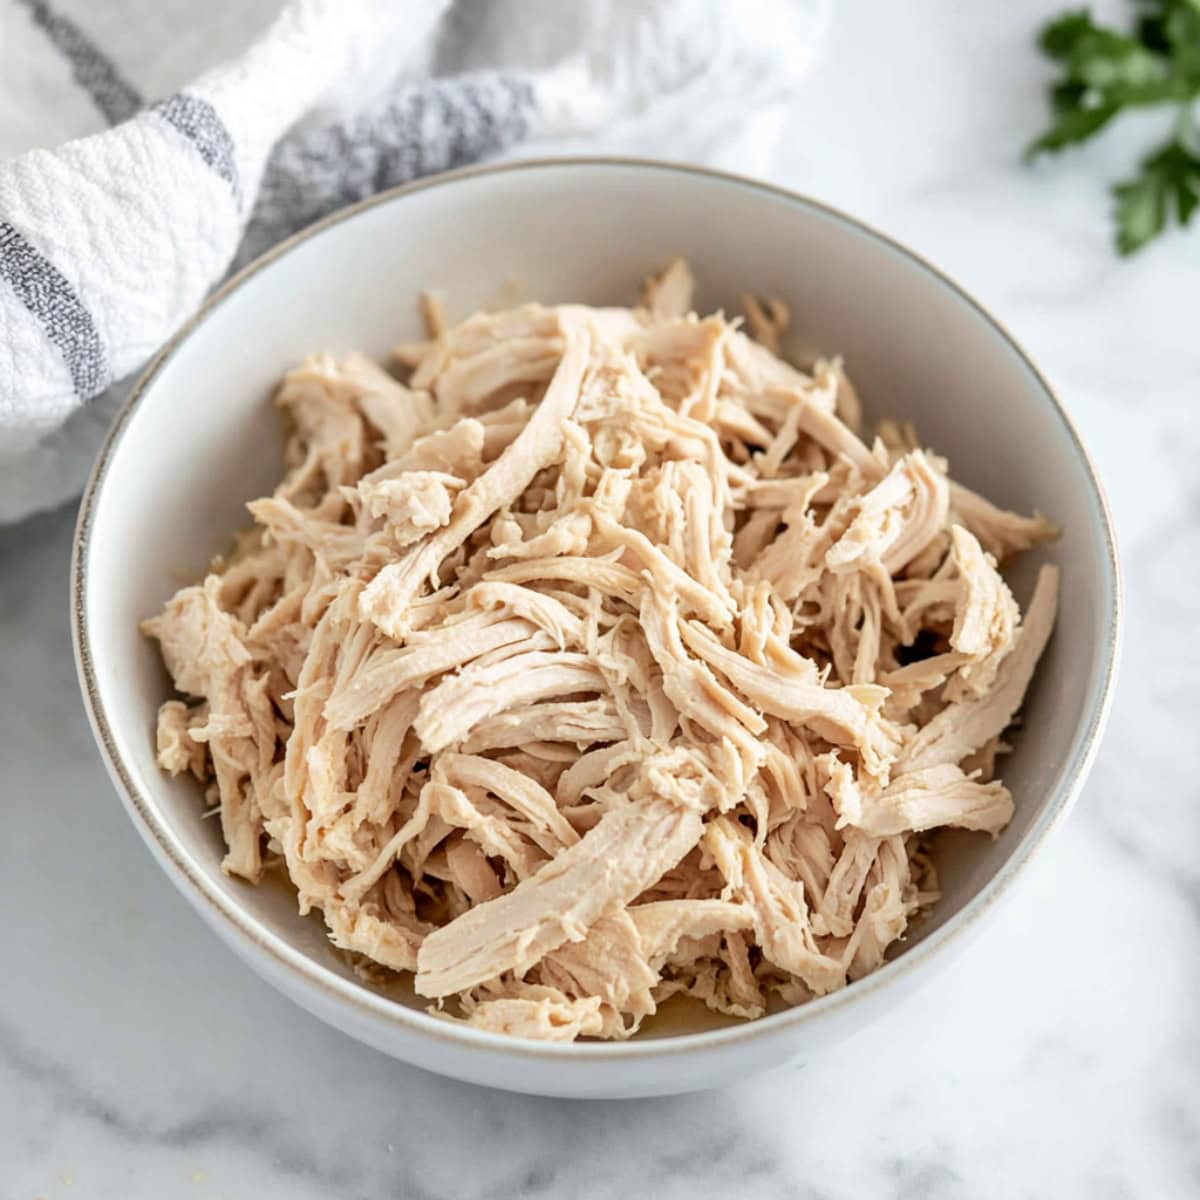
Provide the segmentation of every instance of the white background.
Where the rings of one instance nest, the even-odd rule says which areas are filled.
[[[994,310],[1039,361],[1068,404],[1097,460],[1116,512],[1128,588],[1127,640],[1116,708],[1097,766],[1077,810],[1003,911],[933,986],[863,1034],[804,1067],[788,1067],[720,1093],[642,1102],[575,1104],[510,1096],[439,1080],[385,1059],[315,1022],[255,979],[199,923],[146,853],[103,774],[77,695],[67,629],[67,574],[72,511],[0,532],[0,1189],[3,1200],[143,1198],[560,1197],[1062,1197],[1185,1196],[1200,1193],[1200,792],[1196,769],[1200,526],[1200,232],[1172,236],[1128,262],[1112,253],[1107,191],[1153,131],[1140,121],[1067,160],[1030,170],[1019,163],[1021,146],[1042,123],[1045,68],[1033,50],[1034,31],[1054,4],[857,0],[841,5],[820,63],[791,104],[708,161],[752,170],[846,208],[929,256]]]

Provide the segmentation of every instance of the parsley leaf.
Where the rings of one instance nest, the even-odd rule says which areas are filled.
[[[1133,179],[1117,185],[1113,189],[1116,200],[1117,245],[1120,253],[1127,255],[1139,249],[1166,227],[1172,207],[1180,225],[1186,226],[1200,202],[1200,159],[1176,140],[1141,162],[1139,174]]]
[[[1120,110],[1120,105],[1112,102],[1092,102],[1090,106],[1082,102],[1058,105],[1053,125],[1027,147],[1026,157],[1030,158],[1042,152],[1054,153],[1071,145],[1085,141],[1101,130]]]
[[[1117,242],[1121,254],[1131,254],[1165,229],[1172,218],[1186,226],[1200,202],[1200,157],[1186,135],[1191,112],[1200,97],[1200,0],[1137,0],[1135,32],[1127,33],[1097,23],[1087,10],[1070,11],[1049,22],[1039,34],[1039,45],[1046,56],[1058,66],[1061,75],[1050,88],[1051,124],[1026,150],[1027,157],[1058,152],[1093,138],[1122,112],[1133,108],[1166,104],[1176,106],[1178,118],[1175,135],[1140,163],[1137,176],[1115,186]]]
[[[1171,59],[1178,69],[1194,80],[1200,77],[1200,4],[1190,0],[1180,0],[1171,6],[1163,18],[1164,33]]]

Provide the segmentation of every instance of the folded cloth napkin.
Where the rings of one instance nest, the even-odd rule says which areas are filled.
[[[588,149],[697,159],[761,171],[771,142],[771,118],[810,64],[827,22],[829,0],[417,0],[293,0],[281,9],[271,0],[0,0],[0,521],[10,521],[77,495],[105,430],[140,368],[229,271],[323,214],[386,187],[486,157]]]

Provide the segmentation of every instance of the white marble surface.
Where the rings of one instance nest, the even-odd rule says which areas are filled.
[[[1004,910],[933,986],[866,1033],[802,1068],[786,1068],[720,1093],[646,1102],[575,1104],[502,1095],[436,1079],[377,1056],[298,1011],[240,967],[177,896],[142,846],[103,774],[77,696],[66,625],[71,511],[0,532],[0,899],[0,1194],[5,1200],[284,1197],[295,1200],[401,1197],[821,1197],[1178,1197],[1200,1194],[1200,792],[1193,772],[1198,669],[1200,333],[1197,320],[1200,234],[1172,237],[1129,263],[1111,254],[1104,187],[1127,163],[1137,139],[1121,135],[1048,171],[1021,168],[1018,149],[1043,116],[1031,35],[1047,4],[964,5],[953,0],[860,0],[842,7],[823,64],[778,123],[770,175],[847,208],[908,242],[958,277],[1014,329],[1061,389],[1098,461],[1116,511],[1128,585],[1127,643],[1118,701],[1097,767],[1075,814]]]

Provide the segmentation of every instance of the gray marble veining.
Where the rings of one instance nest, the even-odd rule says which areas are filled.
[[[103,772],[78,701],[66,621],[71,512],[56,513],[0,533],[0,897],[0,1194],[5,1200],[280,1197],[288,1199],[554,1197],[912,1197],[1186,1197],[1200,1190],[1200,785],[1195,769],[1200,601],[1200,342],[1195,321],[1200,235],[1174,236],[1125,263],[1110,252],[1105,190],[1136,148],[1123,134],[1049,169],[1025,170],[1016,158],[1042,114],[1032,30],[1053,6],[1029,1],[987,6],[925,0],[895,6],[860,0],[843,7],[822,65],[768,138],[734,162],[852,210],[930,256],[991,306],[1040,361],[1075,415],[1109,489],[1121,538],[1128,594],[1127,642],[1117,704],[1097,766],[1076,812],[984,934],[928,988],[874,1027],[802,1068],[786,1068],[720,1093],[642,1102],[576,1104],[501,1095],[434,1078],[376,1055],[307,1017],[242,968],[189,911],[139,842]]]

